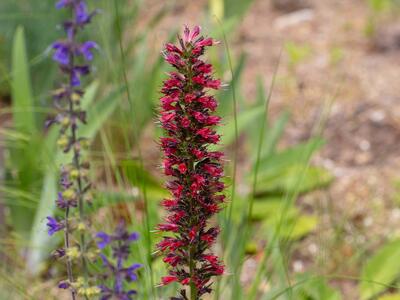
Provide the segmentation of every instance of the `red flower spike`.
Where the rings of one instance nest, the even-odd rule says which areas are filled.
[[[162,89],[163,96],[160,100],[161,110],[159,120],[166,135],[159,141],[164,154],[164,173],[172,178],[166,185],[172,194],[171,199],[164,199],[161,204],[168,212],[165,223],[158,225],[158,230],[170,233],[156,246],[164,255],[163,261],[169,265],[169,275],[162,278],[162,285],[177,282],[183,286],[188,285],[196,287],[196,299],[201,299],[204,294],[211,292],[212,278],[223,274],[223,266],[215,255],[211,251],[211,246],[216,240],[220,230],[210,224],[210,218],[220,210],[220,205],[224,202],[225,196],[221,193],[225,187],[221,180],[223,173],[223,167],[221,161],[223,153],[219,152],[208,151],[208,145],[219,143],[220,137],[213,127],[221,122],[221,118],[213,114],[218,104],[215,98],[208,94],[209,89],[220,89],[221,81],[212,77],[213,67],[201,59],[206,47],[216,44],[212,38],[205,38],[200,35],[200,27],[196,26],[192,31],[186,27],[182,37],[178,37],[179,45],[165,44],[164,58],[175,69],[164,82]],[[185,294],[182,287],[181,295]]]

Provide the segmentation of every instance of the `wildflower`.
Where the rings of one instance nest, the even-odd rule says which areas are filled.
[[[48,231],[48,233],[50,236],[59,231],[64,229],[64,227],[65,227],[63,223],[58,221],[54,218],[50,217],[47,217],[48,223],[46,224],[49,228]]]
[[[219,232],[219,228],[211,226],[210,218],[220,210],[220,206],[224,201],[223,189],[225,185],[220,181],[223,174],[223,168],[221,164],[222,153],[208,150],[208,145],[219,143],[220,137],[212,127],[220,123],[221,118],[212,114],[217,106],[217,102],[213,96],[207,93],[207,89],[218,89],[222,86],[220,81],[212,77],[212,65],[204,62],[200,57],[205,51],[205,47],[211,46],[216,43],[213,39],[200,36],[200,27],[196,26],[191,30],[185,27],[183,37],[179,37],[179,46],[167,44],[164,51],[165,60],[175,68],[177,72],[171,72],[162,89],[160,123],[164,130],[166,136],[161,138],[161,147],[164,152],[164,174],[174,177],[166,184],[172,195],[172,199],[166,199],[162,201],[162,205],[169,213],[164,222],[157,227],[160,232],[168,233],[173,236],[164,236],[163,240],[157,244],[157,248],[165,254],[163,261],[169,265],[169,275],[162,278],[162,285],[178,282],[183,286],[190,285],[190,300],[197,300],[207,293],[211,292],[212,277],[223,274],[224,268],[218,257],[211,253],[211,246],[215,241]],[[172,298],[187,300],[186,292],[184,288],[180,292],[180,298]]]
[[[85,0],[59,0],[56,4],[57,9],[65,8],[71,12],[71,18],[63,23],[63,27],[66,33],[66,38],[52,43],[53,55],[53,60],[58,63],[61,72],[65,78],[65,83],[53,93],[55,106],[59,112],[57,116],[45,125],[60,124],[60,136],[56,144],[66,153],[71,152],[72,161],[60,169],[60,190],[55,201],[58,208],[64,211],[64,220],[58,221],[51,217],[47,217],[50,236],[60,230],[64,230],[64,247],[55,251],[54,256],[59,258],[66,257],[66,264],[68,279],[60,282],[59,287],[63,289],[70,289],[73,300],[78,295],[90,296],[98,293],[98,288],[90,284],[90,275],[87,267],[89,258],[93,260],[92,250],[87,238],[88,224],[85,215],[85,205],[84,201],[90,187],[86,174],[88,169],[82,161],[82,150],[87,142],[83,137],[78,136],[79,124],[86,124],[86,113],[79,104],[84,92],[81,86],[82,77],[90,74],[90,68],[87,62],[93,60],[93,50],[99,47],[92,41],[79,42],[77,37],[80,30],[84,29],[85,25],[89,23],[96,12],[89,12]],[[79,282],[74,280],[74,269],[86,275]],[[77,264],[77,268],[73,268],[73,264]],[[73,217],[74,223],[70,214],[75,214]],[[77,235],[73,238],[69,236]]]
[[[127,260],[130,253],[130,246],[133,242],[138,240],[139,236],[136,232],[130,234],[126,229],[125,225],[122,221],[115,230],[113,234],[108,234],[104,232],[99,232],[96,236],[98,239],[97,244],[100,249],[103,249],[109,245],[112,249],[112,256],[114,261],[109,260],[104,254],[100,255],[103,262],[103,266],[106,270],[103,276],[104,279],[113,279],[114,283],[112,287],[110,287],[104,284],[99,286],[101,295],[101,300],[112,299],[125,300],[134,299],[131,297],[137,293],[135,290],[124,290],[124,282],[132,282],[137,281],[137,270],[143,265],[135,263],[125,268],[123,263]]]

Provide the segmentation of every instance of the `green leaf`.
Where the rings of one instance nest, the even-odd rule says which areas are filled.
[[[282,112],[279,116],[275,123],[267,129],[266,134],[264,145],[261,152],[261,157],[262,159],[267,157],[277,150],[276,149],[276,148],[279,141],[283,134],[285,128],[289,120],[290,113],[286,112]]]
[[[28,252],[27,263],[27,268],[33,275],[40,271],[42,261],[51,248],[52,243],[47,233],[45,222],[47,216],[52,216],[55,206],[55,201],[57,193],[57,178],[58,178],[56,169],[49,169],[46,174],[43,182],[43,186],[39,205],[36,211],[35,217],[32,228],[30,242],[30,251]]]
[[[113,92],[109,95],[100,101],[96,102],[88,109],[87,124],[80,127],[79,130],[79,136],[86,137],[90,139],[94,138],[95,136],[104,124],[116,109],[123,97],[120,97],[121,89]]]
[[[125,177],[129,180],[130,184],[135,187],[141,186],[143,184],[150,189],[159,189],[163,190],[163,189],[157,179],[148,172],[142,168],[137,160],[123,160],[121,164]]]
[[[370,299],[374,296],[388,289],[388,285],[392,284],[400,274],[400,240],[395,240],[385,245],[376,252],[365,264],[361,272],[361,276],[360,291],[362,300]]]
[[[306,142],[298,144],[292,147],[264,158],[260,162],[260,168],[259,173],[260,175],[265,174],[277,172],[275,170],[290,166],[297,163],[307,163],[314,152],[321,148],[325,144],[324,140],[317,138],[313,138]]]
[[[263,227],[261,228],[268,229],[278,230],[277,234],[281,238],[292,240],[296,240],[305,236],[314,230],[318,223],[318,218],[314,215],[308,215],[302,214],[295,206],[291,205],[287,206],[283,199],[279,198],[263,198],[265,199],[255,201],[254,203],[252,217],[252,221],[262,221]],[[263,234],[264,230],[262,230]]]
[[[27,57],[24,33],[24,29],[22,27],[18,27],[15,34],[14,38],[12,54],[12,96],[13,118],[15,128],[20,131],[26,133],[34,134],[37,130],[35,122],[34,105],[34,99],[32,95],[31,80],[30,80],[28,59]]]
[[[263,106],[257,106],[259,107],[252,108],[239,113],[237,118],[238,134],[241,134],[252,121],[256,118],[263,114],[264,110]],[[231,119],[225,121],[226,125],[219,127],[218,133],[221,134],[221,140],[219,148],[224,147],[222,146],[227,146],[234,142],[235,138],[235,130],[233,118],[229,118]]]
[[[291,193],[303,193],[322,187],[327,186],[333,180],[333,176],[325,169],[316,167],[308,166],[305,164],[293,164],[292,166],[279,168],[275,168],[271,167],[271,169],[268,173],[264,172],[259,178],[256,191],[257,195],[268,193],[280,193],[284,194]]]
[[[271,220],[275,220],[272,222],[277,222],[279,220],[280,216],[283,211],[285,203],[282,200],[282,198],[267,198],[263,199],[257,199],[254,203],[251,220],[256,221],[267,220],[269,223]],[[285,213],[288,216],[298,216],[298,209],[294,206],[289,206]]]
[[[304,284],[300,285],[295,291],[295,295],[294,298],[300,300],[341,300],[342,298],[339,292],[328,285],[327,281],[322,277],[317,278],[313,275],[307,273],[299,277],[299,281],[304,281]]]

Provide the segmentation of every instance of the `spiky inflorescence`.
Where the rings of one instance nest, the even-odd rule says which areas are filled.
[[[165,156],[163,164],[165,175],[174,177],[166,184],[173,197],[163,200],[162,204],[169,213],[165,223],[157,225],[160,231],[173,233],[165,238],[156,246],[165,254],[164,260],[170,267],[169,275],[162,278],[163,285],[175,282],[190,286],[190,297],[186,292],[185,287],[181,289],[179,298],[172,299],[185,299],[198,300],[203,294],[211,292],[211,277],[224,274],[224,267],[216,255],[212,254],[211,248],[216,239],[220,228],[210,226],[210,218],[219,211],[225,198],[222,193],[224,186],[220,179],[223,175],[223,168],[221,162],[222,153],[208,150],[209,144],[217,144],[221,138],[212,127],[220,123],[220,117],[213,115],[217,106],[217,100],[211,95],[207,94],[208,89],[220,89],[221,81],[212,77],[212,66],[200,59],[206,48],[215,44],[213,39],[200,36],[200,27],[196,26],[191,32],[186,26],[182,37],[178,37],[180,45],[167,44],[164,52],[165,60],[175,68],[178,72],[171,72],[162,89],[161,107],[160,122],[166,134],[161,140],[161,145]]]
[[[59,288],[70,289],[73,300],[79,295],[87,299],[91,296],[98,294],[100,290],[90,279],[87,263],[96,256],[96,250],[88,238],[88,221],[85,215],[85,203],[89,198],[90,184],[87,177],[89,163],[83,161],[81,152],[87,145],[87,141],[84,137],[78,136],[78,129],[79,125],[86,122],[86,113],[81,107],[81,98],[84,93],[81,87],[81,77],[89,74],[90,68],[87,62],[93,59],[92,50],[98,46],[93,41],[77,42],[77,35],[92,19],[94,12],[89,12],[85,0],[59,0],[56,4],[57,9],[66,8],[71,12],[71,18],[63,23],[63,27],[66,33],[66,38],[53,43],[52,47],[54,51],[53,59],[58,63],[60,69],[64,76],[65,82],[54,93],[55,106],[59,112],[57,116],[47,124],[56,123],[60,125],[60,136],[58,140],[58,146],[66,153],[71,153],[72,160],[69,164],[61,167],[61,190],[56,201],[57,207],[64,211],[64,217],[60,219],[48,217],[49,234],[51,235],[58,231],[64,231],[64,247],[55,251],[57,257],[65,260],[68,278],[59,283]],[[73,270],[78,270],[79,274],[73,274]]]
[[[135,263],[127,267],[124,265],[127,260],[130,253],[130,247],[132,243],[138,240],[139,236],[137,232],[130,233],[127,231],[124,223],[120,222],[112,235],[102,232],[97,233],[98,240],[97,244],[100,249],[104,249],[109,245],[112,249],[112,256],[114,261],[110,260],[102,253],[100,255],[102,259],[105,272],[102,277],[104,281],[110,279],[114,282],[112,286],[106,284],[100,285],[101,293],[100,300],[106,300],[110,299],[121,300],[131,300],[136,293],[136,290],[126,290],[123,282],[132,282],[137,280],[137,270],[143,265]]]

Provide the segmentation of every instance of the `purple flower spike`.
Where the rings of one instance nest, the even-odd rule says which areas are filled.
[[[80,104],[85,91],[81,86],[81,78],[90,73],[90,68],[86,62],[93,59],[92,48],[98,48],[97,44],[91,41],[86,41],[79,38],[80,33],[90,21],[96,12],[89,12],[85,0],[55,0],[55,5],[58,10],[64,8],[70,17],[61,24],[65,33],[64,37],[52,44],[53,60],[56,61],[65,81],[53,92],[54,105],[58,112],[57,116],[47,123],[48,126],[55,123],[60,127],[57,145],[64,153],[68,153],[72,159],[69,163],[61,167],[60,174],[60,191],[55,201],[58,208],[64,211],[64,216],[61,221],[51,217],[47,217],[48,234],[52,236],[55,232],[65,229],[64,247],[53,252],[55,259],[65,257],[67,279],[60,282],[59,288],[68,289],[73,300],[81,299],[77,297],[78,292],[74,285],[78,274],[86,274],[83,284],[86,289],[93,288],[92,284],[96,278],[89,268],[92,258],[90,254],[95,245],[89,242],[90,223],[85,212],[85,207],[91,198],[89,195],[91,184],[86,172],[90,168],[90,164],[82,158],[82,142],[86,141],[85,137],[80,135],[79,126],[86,123],[86,112]],[[77,264],[76,259],[70,255],[65,255],[73,248],[79,249],[83,263]],[[105,238],[103,242],[105,247],[107,242]]]
[[[46,225],[49,227],[48,232],[48,233],[50,236],[59,231],[63,229],[64,229],[64,225],[60,222],[58,222],[55,218],[48,216],[47,219],[48,221]]]
[[[129,233],[126,229],[125,225],[122,221],[116,228],[113,234],[107,234],[103,232],[100,232],[95,236],[101,240],[97,242],[100,249],[104,249],[107,245],[111,247],[113,260],[107,258],[104,254],[100,254],[105,270],[104,279],[113,279],[113,286],[100,285],[101,293],[101,299],[105,300],[108,299],[129,300],[133,299],[132,297],[136,294],[135,290],[124,291],[124,281],[129,282],[137,281],[138,277],[137,274],[137,270],[143,266],[137,263],[133,264],[128,267],[124,267],[124,262],[128,259],[130,252],[130,244],[138,239],[139,237],[138,233]]]

